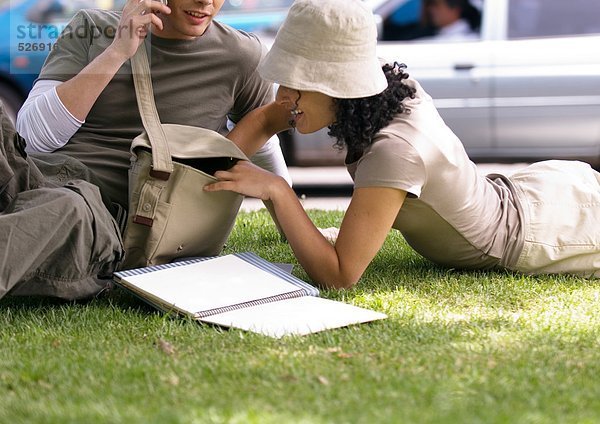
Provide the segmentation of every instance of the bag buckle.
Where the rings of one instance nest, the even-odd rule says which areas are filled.
[[[160,171],[152,169],[149,171],[149,175],[154,178],[164,181],[168,181],[171,174],[170,172],[164,171]]]
[[[138,204],[133,217],[133,222],[139,224],[152,227],[158,202],[165,185],[161,183],[156,184],[150,180],[146,180],[141,189],[138,200]],[[162,172],[161,174],[166,174],[168,179],[169,173]]]
[[[144,225],[150,227],[152,227],[153,223],[153,219],[145,217],[139,215],[135,215],[133,218],[133,222],[139,224]]]

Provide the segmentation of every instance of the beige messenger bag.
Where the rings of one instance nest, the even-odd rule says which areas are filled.
[[[161,124],[155,104],[146,49],[143,43],[132,59],[132,68],[137,100],[145,131],[133,140],[131,147],[131,166],[129,172],[129,214],[123,239],[126,254],[121,269],[126,269],[166,263],[181,257],[216,255],[220,253],[234,225],[243,197],[234,192],[204,192],[203,186],[217,180],[212,174],[220,169],[228,169],[238,160],[248,158],[233,142],[211,130],[183,125]]]

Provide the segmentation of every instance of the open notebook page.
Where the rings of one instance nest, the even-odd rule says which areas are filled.
[[[183,311],[193,314],[212,309],[229,306],[301,290],[300,288],[233,255],[228,255],[213,259],[126,277],[121,279],[121,284],[129,287],[136,292],[148,293],[165,305],[173,305]]]
[[[304,335],[324,330],[342,327],[349,325],[387,318],[385,314],[373,311],[336,301],[310,296],[304,296],[250,307],[227,312],[202,318],[201,321],[212,323],[227,327],[233,327],[258,333],[277,338],[287,335]]]

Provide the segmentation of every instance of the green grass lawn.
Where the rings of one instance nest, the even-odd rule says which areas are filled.
[[[600,421],[600,283],[571,277],[528,277],[502,272],[482,273],[460,272],[436,267],[409,249],[399,233],[393,232],[355,289],[343,291],[322,291],[322,296],[381,311],[390,317],[386,320],[311,335],[278,340],[236,330],[227,330],[164,316],[118,288],[91,301],[74,303],[45,299],[6,298],[0,302],[0,423],[56,422],[265,423],[588,423]],[[266,211],[241,214],[224,254],[251,250],[271,261],[297,264],[288,245],[281,241]],[[340,224],[341,213],[313,211],[314,222],[323,227]],[[294,274],[306,280],[304,272],[296,265]]]

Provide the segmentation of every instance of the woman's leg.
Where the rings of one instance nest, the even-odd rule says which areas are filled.
[[[514,174],[510,178],[516,188],[518,197],[523,209],[524,221],[523,225],[524,237],[524,247],[514,269],[528,273],[562,273],[575,274],[588,277],[600,277],[600,174],[592,169],[588,164],[574,161],[547,161],[534,164]]]

